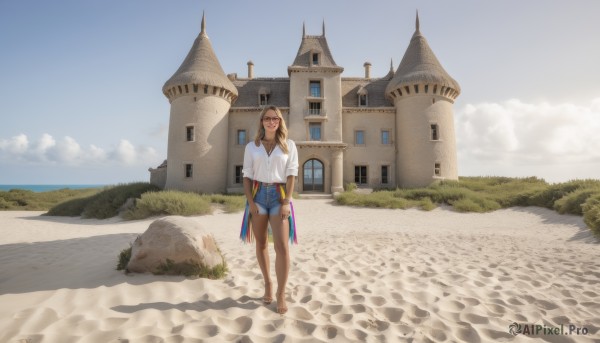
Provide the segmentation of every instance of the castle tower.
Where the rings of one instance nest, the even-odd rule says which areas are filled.
[[[237,89],[226,76],[214,52],[206,32],[204,15],[203,15],[200,32],[184,61],[176,72],[163,86],[163,93],[168,98],[171,105],[168,142],[166,188],[207,193],[224,192],[226,188],[226,179],[228,164],[228,112],[232,103],[238,96]]]
[[[415,32],[396,72],[386,89],[386,96],[392,100],[396,109],[396,174],[397,184],[401,187],[419,187],[426,186],[438,179],[458,180],[453,108],[454,99],[460,94],[460,86],[443,68],[420,31],[418,14],[417,12]]]
[[[300,192],[338,192],[343,191],[343,149],[347,146],[342,141],[342,113],[341,74],[344,69],[336,64],[329,49],[325,35],[325,25],[323,21],[322,35],[307,35],[304,26],[301,43],[294,61],[288,68],[290,87],[289,117],[288,122],[290,138],[294,140],[298,148],[300,169],[298,187]]]

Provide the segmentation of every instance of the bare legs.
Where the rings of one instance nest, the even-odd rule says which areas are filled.
[[[270,222],[273,234],[274,245],[276,254],[275,263],[276,274],[278,286],[276,294],[277,296],[277,312],[283,314],[288,311],[285,299],[285,287],[287,283],[290,266],[290,262],[288,242],[289,236],[289,224],[287,220],[282,220],[280,214],[273,215],[268,218],[267,215],[252,215],[252,227],[256,240],[256,255],[265,283],[265,294],[263,299],[266,304],[271,302],[267,300],[272,300],[272,285],[269,268],[270,266],[268,250],[268,235],[267,224]]]
[[[270,264],[268,250],[268,233],[267,229],[268,217],[267,215],[252,215],[252,228],[256,241],[256,257],[264,279],[265,287],[265,293],[262,300],[269,305],[273,301],[272,293],[272,284],[270,276]]]
[[[277,313],[284,314],[288,310],[285,299],[285,288],[287,283],[290,266],[290,262],[288,242],[289,236],[289,224],[287,220],[282,220],[281,215],[277,213],[277,215],[270,216],[270,222],[273,233],[274,246],[276,254],[275,265],[278,286],[276,294],[277,298]]]

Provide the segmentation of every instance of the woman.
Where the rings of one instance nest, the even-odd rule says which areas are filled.
[[[273,301],[272,286],[269,268],[268,239],[268,223],[271,225],[276,256],[275,263],[277,282],[277,312],[283,314],[287,312],[285,297],[285,289],[288,277],[290,261],[289,254],[288,240],[295,241],[295,231],[291,201],[295,179],[298,173],[298,156],[295,143],[287,138],[288,131],[280,110],[274,106],[268,106],[261,112],[259,126],[254,141],[247,144],[245,149],[243,169],[243,176],[244,192],[248,201],[247,212],[244,218],[250,217],[251,229],[244,233],[244,227],[241,236],[247,236],[247,241],[251,240],[251,232],[256,238],[256,255],[265,283],[265,292],[263,298],[264,304],[269,304]]]

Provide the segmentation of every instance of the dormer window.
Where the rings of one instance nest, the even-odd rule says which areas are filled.
[[[368,92],[365,87],[361,86],[357,92],[358,96],[358,103],[359,107],[364,107],[368,106]]]
[[[264,106],[268,105],[269,101],[270,94],[260,94],[259,98],[259,102],[260,106]]]
[[[269,104],[270,102],[270,94],[271,92],[269,88],[264,86],[261,86],[259,90],[259,97],[258,102],[259,100],[259,106],[265,106]]]
[[[359,107],[366,107],[367,105],[367,95],[359,95]]]
[[[316,52],[312,52],[314,53],[311,53],[311,59],[312,65],[319,65],[320,63],[320,54]]]

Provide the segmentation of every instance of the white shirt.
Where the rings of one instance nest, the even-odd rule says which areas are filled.
[[[262,143],[257,147],[254,141],[249,142],[245,147],[244,160],[242,172],[244,177],[266,183],[286,183],[287,177],[291,175],[298,176],[298,155],[296,145],[292,140],[288,139],[287,142],[289,154],[285,154],[277,144],[269,157],[266,150]]]

